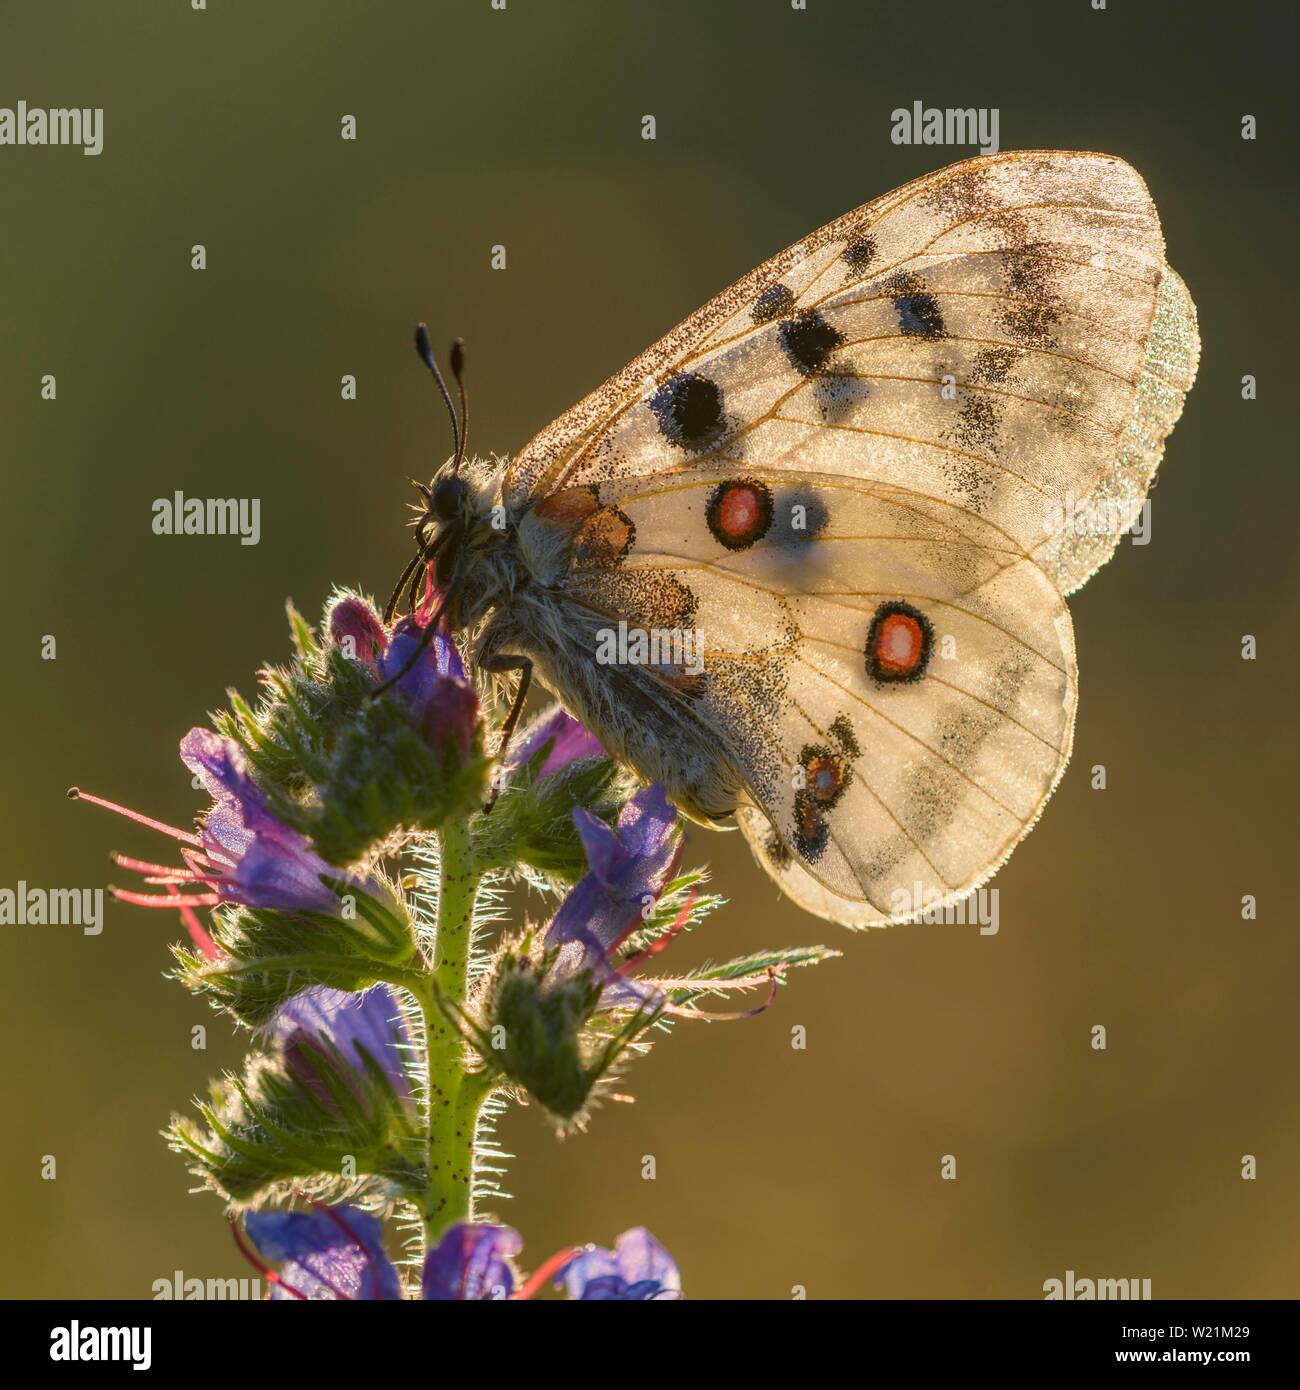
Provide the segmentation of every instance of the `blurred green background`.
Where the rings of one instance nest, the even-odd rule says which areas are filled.
[[[447,451],[446,428],[408,343],[416,318],[468,339],[476,448],[509,452],[720,288],[830,217],[972,151],[891,145],[889,111],[903,104],[1000,107],[1002,147],[1084,148],[1124,155],[1147,178],[1202,321],[1203,365],[1154,494],[1152,545],[1129,546],[1072,602],[1083,678],[1074,764],[1040,825],[1000,875],[1001,933],[938,925],[852,936],[779,900],[736,836],[692,836],[732,904],[682,952],[716,956],[788,941],[829,940],[844,958],[796,978],[769,1014],[750,1024],[686,1026],[628,1077],[637,1103],[602,1109],[589,1133],[559,1143],[534,1111],[507,1116],[509,1219],[524,1232],[529,1265],[558,1247],[646,1223],[681,1261],[689,1294],[701,1297],[1038,1297],[1051,1276],[1150,1277],[1155,1297],[1300,1295],[1293,863],[1296,555],[1293,31],[1282,4],[970,3],[587,3],[392,2],[81,3],[0,4],[0,104],[104,106],[105,152],[0,148],[0,402],[5,489],[0,525],[6,596],[0,885],[102,885],[110,848],[154,855],[154,839],[62,796],[73,781],[180,824],[200,806],[173,751],[180,735],[286,645],[283,597],[316,614],[333,580],[384,589],[406,556],[407,475],[426,476]],[[5,1295],[149,1296],[155,1278],[246,1274],[212,1195],[197,1195],[156,1132],[245,1042],[162,976],[175,919],[110,905],[100,938],[65,927],[1,927]],[[153,536],[151,502],[174,492],[262,498],[262,542]],[[209,1051],[190,1050],[190,1027],[209,1023]],[[1242,374],[1258,375],[1260,400],[1241,401]],[[340,401],[341,374],[358,376],[359,399]],[[1259,660],[1240,660],[1241,634],[1258,636]],[[941,1155],[957,1156],[958,1181],[939,1180]],[[1258,895],[1259,920],[1240,920],[1244,893]],[[57,374],[57,402],[38,398],[45,372]],[[1241,1181],[1241,1155],[1258,1156],[1258,1180]],[[494,243],[508,247],[508,270],[488,268]],[[342,115],[357,116],[357,142],[339,139]],[[207,246],[208,270],[190,270],[192,244]],[[1108,790],[1089,789],[1094,763],[1107,765]]]

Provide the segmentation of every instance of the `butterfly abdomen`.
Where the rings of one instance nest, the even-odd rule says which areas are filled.
[[[572,715],[597,734],[609,754],[646,781],[659,781],[682,812],[701,823],[723,829],[734,812],[741,780],[717,735],[704,728],[693,708],[689,671],[675,672],[636,660],[625,660],[629,631],[618,619],[583,607],[539,584],[523,588],[495,611],[480,642],[479,659],[498,651],[526,655],[533,661],[537,675]],[[648,641],[656,630],[631,629],[633,644],[642,631]],[[615,659],[600,660],[605,651]]]

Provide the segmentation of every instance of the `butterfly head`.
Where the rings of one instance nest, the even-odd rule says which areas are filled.
[[[495,570],[491,559],[502,550],[503,530],[493,524],[493,514],[499,514],[499,459],[461,461],[449,459],[428,484],[412,480],[422,500],[413,506],[417,553],[398,586],[424,573],[425,562],[433,562],[436,584],[449,595],[448,616],[453,626],[459,626],[464,611],[478,609],[477,591],[485,585],[495,593],[500,585],[487,582]]]
[[[423,499],[423,507],[412,506],[417,515],[411,524],[416,528],[417,540],[422,548],[428,550],[442,533],[464,530],[473,509],[473,490],[470,484],[461,476],[454,460],[444,466],[427,485],[413,479],[412,483]],[[443,541],[443,545],[449,544],[449,539]]]
[[[436,479],[429,498],[429,516],[443,523],[451,523],[457,521],[466,509],[470,499],[470,486],[454,472],[445,472]]]

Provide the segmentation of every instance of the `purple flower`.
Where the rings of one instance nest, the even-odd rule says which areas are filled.
[[[619,947],[641,926],[676,871],[682,848],[676,812],[658,783],[640,790],[621,810],[614,830],[583,809],[572,813],[591,869],[570,891],[544,934],[546,948],[560,948],[546,980],[547,988],[565,983],[584,970],[604,984],[600,1005],[718,1020],[747,1018],[766,1011],[775,998],[781,967],[731,978],[716,987],[747,989],[768,982],[768,1001],[754,1009],[732,1014],[714,1013],[669,1002],[668,990],[683,986],[683,980],[636,978],[630,972],[660,954],[690,922],[697,896],[695,887],[688,893],[674,921],[650,943],[630,956],[618,957]]]
[[[278,1011],[267,1031],[280,1047],[288,1069],[327,1106],[332,1103],[328,1088],[315,1064],[323,1039],[333,1044],[348,1062],[365,1074],[365,1053],[382,1068],[398,1097],[410,1096],[410,1081],[403,1061],[408,1041],[395,996],[387,986],[378,986],[357,994],[321,986],[310,988],[295,996]]]
[[[478,716],[478,701],[454,641],[440,626],[413,664],[395,681],[395,688],[411,707],[429,746],[440,754],[453,738],[462,756],[467,758]],[[375,611],[365,600],[352,596],[340,599],[329,612],[330,639],[348,654],[369,667],[381,683],[396,676],[418,650],[424,629],[435,608],[436,591],[430,589],[418,612],[398,622],[389,634]]]
[[[321,880],[322,875],[334,878],[338,873],[310,848],[305,837],[279,820],[268,808],[265,796],[249,775],[242,750],[234,741],[197,727],[181,741],[181,758],[214,799],[202,825],[203,850],[215,872],[207,879],[220,899],[256,908],[325,912],[336,912],[339,899]]]
[[[522,1250],[522,1239],[512,1228],[482,1223],[463,1223],[451,1226],[436,1246],[427,1253],[422,1276],[423,1299],[437,1301],[458,1301],[504,1299],[512,1296],[515,1288],[514,1272],[508,1260]]]
[[[478,701],[454,642],[440,627],[413,665],[398,678],[395,687],[411,706],[421,726],[427,743],[436,752],[441,753],[453,738],[462,758],[468,756],[478,716]],[[418,648],[424,629],[415,618],[405,618],[397,624],[385,649],[380,652],[377,665],[381,681],[388,681],[401,672]]]
[[[586,968],[599,978],[605,978],[616,992],[647,996],[615,971],[610,958],[623,940],[643,922],[645,909],[654,904],[677,866],[681,849],[676,812],[661,786],[653,784],[640,790],[619,812],[616,831],[580,807],[572,812],[591,869],[566,896],[546,933],[546,946],[560,948],[555,970],[564,977]]]
[[[561,1269],[555,1287],[563,1286],[571,1300],[646,1301],[681,1298],[681,1282],[678,1268],[669,1254],[644,1227],[627,1230],[616,1239],[614,1251],[590,1245]]]
[[[241,1241],[241,1248],[269,1281],[272,1298],[371,1300],[401,1298],[401,1288],[396,1269],[384,1250],[382,1225],[376,1218],[355,1208],[317,1205],[310,1212],[249,1212],[244,1219],[245,1229],[264,1259],[260,1259]],[[278,1272],[268,1267],[266,1259],[283,1265]]]
[[[216,959],[219,952],[192,909],[230,902],[254,908],[335,913],[339,902],[321,876],[337,877],[337,871],[312,850],[307,839],[271,812],[265,795],[252,779],[240,745],[207,729],[194,728],[180,741],[181,758],[212,797],[213,804],[200,820],[199,833],[184,831],[103,798],[72,788],[67,795],[101,806],[180,842],[185,867],[158,864],[119,854],[112,857],[119,866],[145,875],[145,882],[165,889],[153,894],[113,888],[116,899],[140,906],[178,909],[194,942],[208,959]],[[376,886],[367,882],[366,891],[377,891]]]
[[[574,761],[605,756],[605,751],[599,740],[580,723],[567,714],[560,705],[556,705],[536,719],[522,735],[509,759],[508,768],[512,775],[517,769],[526,765],[548,741],[555,740],[537,772],[538,780],[558,772]]]
[[[247,1233],[257,1247],[256,1253],[234,1232],[241,1249],[271,1283],[273,1298],[326,1299],[392,1299],[402,1297],[398,1273],[382,1246],[382,1227],[375,1218],[352,1207],[332,1207],[316,1204],[311,1212],[249,1212],[244,1219]],[[422,1297],[434,1301],[463,1301],[505,1299],[514,1296],[515,1276],[509,1260],[523,1248],[521,1238],[512,1228],[484,1223],[462,1223],[451,1226],[425,1258],[422,1280]],[[278,1272],[265,1264],[268,1259],[282,1264]]]

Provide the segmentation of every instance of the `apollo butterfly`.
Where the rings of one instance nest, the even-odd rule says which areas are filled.
[[[924,177],[835,221],[746,275],[542,432],[512,459],[448,463],[428,489],[408,579],[433,560],[449,623],[472,634],[472,657],[486,673],[535,673],[620,761],[661,784],[686,815],[712,826],[739,824],[760,860],[791,897],[814,913],[854,926],[897,920],[899,895],[923,884],[927,901],[954,901],[990,877],[1036,820],[1070,757],[1077,685],[1071,619],[1064,600],[1111,555],[1124,528],[1071,526],[1081,507],[1128,517],[1142,502],[1196,369],[1199,348],[1193,302],[1166,260],[1157,214],[1141,178],[1121,159],[1093,153],[1009,152],[970,160]],[[616,625],[696,634],[704,661],[688,676],[679,663],[600,664],[599,633]]]

